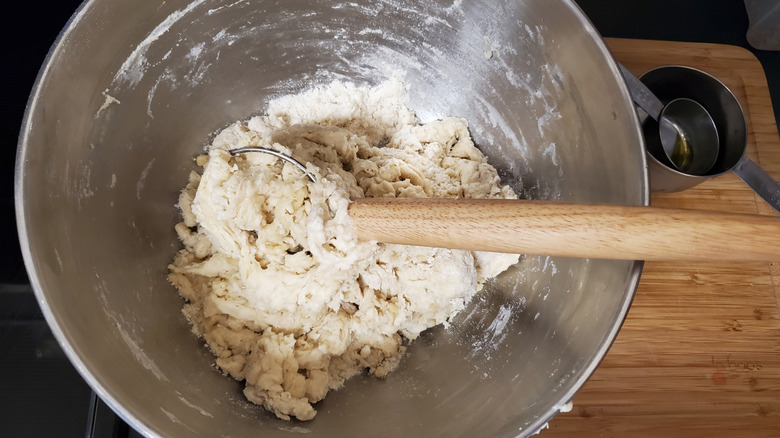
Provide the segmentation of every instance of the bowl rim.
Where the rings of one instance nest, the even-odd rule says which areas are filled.
[[[48,303],[46,294],[41,284],[28,237],[29,230],[26,218],[28,214],[24,204],[25,182],[25,165],[28,153],[27,143],[32,127],[32,115],[40,103],[43,84],[49,76],[52,65],[52,60],[63,47],[64,43],[72,31],[84,17],[87,11],[93,4],[93,0],[84,0],[66,22],[49,49],[38,72],[26,104],[17,146],[14,175],[14,199],[18,237],[26,271],[36,299],[46,322],[55,338],[68,359],[93,392],[102,400],[125,422],[144,436],[154,437],[159,435],[145,423],[141,421],[119,402],[93,374],[83,357],[77,352],[55,313]]]
[[[122,404],[93,373],[85,358],[74,347],[60,320],[48,303],[47,296],[41,284],[28,237],[30,231],[26,218],[29,213],[24,201],[28,137],[32,129],[32,115],[41,103],[42,86],[49,76],[52,66],[51,61],[63,47],[65,41],[93,4],[93,0],[84,0],[67,21],[50,48],[39,70],[26,105],[17,145],[14,175],[14,199],[18,237],[25,266],[29,280],[42,313],[55,338],[71,363],[92,390],[128,425],[145,436],[155,437],[160,435]],[[580,372],[580,376],[559,398],[559,402],[549,408],[533,422],[519,431],[519,436],[528,436],[541,432],[558,413],[563,411],[575,395],[590,378],[603,360],[614,342],[625,320],[636,293],[644,262],[636,259],[630,267],[629,280],[615,322],[593,354],[592,358]],[[572,0],[558,0],[570,9],[593,41],[612,74],[625,108],[630,109],[633,131],[640,149],[637,153],[641,161],[640,188],[640,206],[650,206],[650,194],[646,147],[632,99],[623,80],[616,61],[595,27],[579,6]]]

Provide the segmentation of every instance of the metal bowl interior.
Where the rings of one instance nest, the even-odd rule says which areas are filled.
[[[183,302],[165,279],[166,267],[179,247],[173,227],[177,220],[176,198],[195,165],[193,160],[215,132],[232,122],[261,112],[270,98],[340,79],[372,85],[399,71],[410,88],[411,105],[422,121],[448,116],[466,117],[476,142],[505,179],[525,198],[644,205],[649,199],[644,149],[634,110],[616,67],[598,35],[571,0],[441,2],[384,0],[368,4],[322,1],[249,2],[230,0],[175,0],[164,2],[90,0],[76,13],[47,58],[32,95],[21,134],[16,171],[16,199],[20,237],[31,282],[50,325],[76,367],[94,389],[134,427],[149,435],[178,436],[337,436],[522,436],[535,432],[567,402],[597,366],[611,344],[628,310],[641,270],[641,262],[524,257],[518,265],[489,285],[449,327],[436,327],[414,342],[398,370],[383,380],[358,376],[318,405],[319,414],[311,423],[285,423],[243,400],[240,386],[212,368],[213,359],[179,313]]]

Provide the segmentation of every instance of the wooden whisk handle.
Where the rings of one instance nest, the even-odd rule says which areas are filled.
[[[361,198],[350,203],[349,214],[359,239],[390,243],[499,252],[573,257],[640,260],[739,261],[780,261],[780,217],[716,212],[634,206],[586,205],[520,200],[381,198]]]

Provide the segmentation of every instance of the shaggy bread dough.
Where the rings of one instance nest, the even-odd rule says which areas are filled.
[[[316,413],[312,405],[364,368],[380,378],[396,367],[404,351],[404,340],[412,340],[428,328],[449,321],[488,280],[519,260],[513,255],[381,244],[356,240],[346,209],[351,197],[435,197],[516,198],[511,188],[501,185],[495,170],[473,144],[464,120],[451,117],[420,126],[407,106],[404,84],[394,80],[372,88],[336,82],[327,87],[272,101],[266,115],[233,124],[215,137],[208,154],[197,159],[204,168],[202,175],[193,172],[178,202],[184,219],[175,228],[185,247],[170,266],[170,279],[187,302],[183,310],[197,335],[202,337],[215,355],[218,367],[239,381],[245,380],[245,397],[284,418],[312,419]],[[267,154],[255,153],[232,157],[227,150],[249,145],[277,149],[305,163],[318,180],[313,184],[294,166]]]

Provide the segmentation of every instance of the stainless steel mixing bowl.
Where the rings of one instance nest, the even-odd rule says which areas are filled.
[[[319,415],[309,423],[283,422],[243,400],[240,384],[212,369],[213,359],[179,312],[183,302],[165,279],[166,266],[179,247],[173,228],[178,216],[175,203],[198,154],[214,132],[234,121],[261,112],[269,99],[337,79],[373,85],[396,73],[410,86],[411,105],[423,121],[451,115],[467,118],[476,141],[507,182],[525,197],[582,202],[648,204],[648,188],[644,150],[632,103],[605,45],[575,5],[569,0],[380,1],[368,2],[313,1],[170,0],[165,2],[90,0],[75,14],[49,55],[31,97],[20,140],[16,172],[19,231],[29,275],[46,318],[75,366],[97,393],[136,428],[149,435],[201,437],[296,436],[525,436],[538,430],[576,393],[606,353],[628,310],[641,268],[640,262],[561,259],[530,256],[487,288],[451,326],[435,328],[414,342],[399,369],[384,380],[358,376],[318,405]]]

